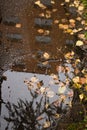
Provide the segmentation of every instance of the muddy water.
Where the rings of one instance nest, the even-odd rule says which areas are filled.
[[[45,97],[42,102],[42,100],[40,95],[40,97],[35,97],[35,92],[33,93],[33,97],[31,91],[28,91],[29,88],[25,85],[23,81],[27,78],[28,79],[32,78],[32,76],[36,75],[40,80],[44,82],[44,87],[49,86],[50,76],[47,74],[56,73],[56,66],[60,63],[61,63],[64,58],[65,47],[66,39],[72,40],[73,39],[72,35],[71,37],[67,34],[63,34],[63,33],[58,27],[58,25],[54,24],[54,20],[59,20],[66,17],[64,8],[59,5],[62,1],[55,0],[56,5],[54,3],[53,7],[45,10],[43,10],[40,8],[35,6],[33,0],[18,0],[20,1],[14,0],[0,0],[0,9],[1,13],[0,20],[0,69],[1,75],[4,70],[10,70],[12,71],[7,71],[3,74],[7,77],[7,81],[3,81],[0,88],[1,88],[1,103],[2,101],[1,108],[1,130],[12,129],[11,126],[12,124],[8,125],[3,118],[4,114],[8,117],[10,116],[9,120],[14,117],[9,112],[8,109],[13,113],[17,113],[16,109],[11,110],[8,101],[10,102],[10,105],[15,106],[11,104],[13,103],[17,105],[19,97],[21,101],[19,99],[19,104],[22,102],[22,105],[19,106],[18,115],[16,115],[15,114],[16,119],[13,119],[13,124],[15,130],[21,130],[19,129],[27,130],[28,128],[33,129],[42,129],[43,123],[44,122],[48,121],[49,117],[48,115],[50,110],[54,109],[54,106],[50,106],[48,111],[44,110],[48,102],[45,101]],[[52,89],[51,94],[55,95],[50,99],[49,104],[51,104],[56,101],[59,97],[56,95],[56,91],[58,91],[58,83],[51,82],[50,89]],[[46,14],[46,11],[52,11],[52,9],[58,8],[56,12],[52,12],[51,17],[49,23],[45,17],[45,19],[39,15],[43,13]],[[24,109],[26,105],[26,107],[32,108],[27,114],[31,113],[27,118],[26,111],[25,114],[26,116],[22,118],[19,115],[23,114]],[[40,29],[48,30],[51,33],[47,34],[42,34],[38,33],[39,28]],[[68,97],[71,100],[67,99],[65,105],[64,103],[63,107],[67,105],[67,101],[69,104],[72,100],[72,98]],[[57,120],[52,120],[51,123],[52,127],[56,126],[55,122],[57,122]],[[68,88],[67,87],[65,94],[66,96],[69,91],[73,91]],[[40,121],[42,122],[37,121],[37,118],[40,116],[44,119]],[[48,54],[50,58],[45,58],[43,54]],[[38,109],[38,110],[35,114],[36,109],[35,107],[35,111],[33,106],[34,106],[35,104]],[[62,112],[66,112],[59,109],[58,110],[60,116]],[[59,74],[61,75],[59,76],[63,78],[61,79],[65,79],[64,75]],[[29,121],[28,123],[27,120],[24,122],[25,117],[30,120]],[[53,114],[56,114],[57,109],[55,109]],[[33,115],[35,119],[31,118],[33,113],[35,115]],[[21,25],[18,29],[17,24]],[[50,121],[52,117],[54,119],[51,115],[52,113],[50,115]],[[24,99],[28,100],[28,104]],[[41,107],[41,101],[42,103],[43,108]],[[43,18],[46,21],[44,22],[43,23]],[[25,102],[25,105],[23,105],[23,102]],[[23,111],[21,113],[21,111],[23,107]],[[17,121],[19,121],[19,124],[17,124]],[[41,113],[40,112],[40,111],[45,111]],[[32,121],[34,125],[32,126]],[[31,100],[31,105],[30,102],[30,98]],[[37,106],[37,104],[40,104],[40,105]],[[39,108],[43,109],[39,110]],[[34,126],[36,127],[34,128],[32,127]],[[35,102],[38,101],[38,103]],[[39,17],[39,22],[38,20]],[[54,88],[55,85],[55,90]],[[6,107],[7,106],[8,110]]]
[[[58,20],[66,18],[65,12],[64,8],[59,4],[63,1],[55,1],[56,4],[53,5],[53,9],[57,9],[57,11],[52,13],[52,9],[50,9],[42,10],[41,8],[34,6],[34,1],[30,0],[26,0],[18,1],[17,0],[13,1],[8,1],[4,0],[4,1],[1,0],[1,5],[2,21],[0,25],[0,32],[2,33],[1,44],[2,55],[1,60],[1,66],[3,66],[5,61],[5,65],[9,66],[9,63],[11,63],[11,67],[16,70],[21,71],[25,70],[28,72],[34,72],[45,73],[46,69],[51,68],[48,72],[48,73],[55,72],[55,68],[56,66],[63,57],[63,52],[65,44],[66,39],[73,39],[72,35],[71,38],[66,34],[63,35],[61,30],[58,27],[58,25],[54,24],[54,20]],[[36,26],[35,19],[41,18],[40,14],[44,13],[46,16],[46,11],[51,11],[51,17],[52,23],[49,28],[48,26],[47,28],[46,24],[41,26],[39,22],[38,25],[40,26]],[[46,36],[42,37],[44,34],[40,34],[36,31],[42,28],[51,32]],[[47,65],[43,65],[44,63],[42,62],[47,60],[40,57],[42,57],[42,56],[45,52],[49,54],[50,56],[48,63],[45,64]],[[41,39],[46,40],[43,42],[41,42],[37,40],[39,35],[40,36],[41,36]],[[20,28],[14,27],[16,26],[16,23],[22,24]],[[48,38],[49,39],[51,40],[48,42],[46,42]],[[61,50],[62,47],[62,52]]]

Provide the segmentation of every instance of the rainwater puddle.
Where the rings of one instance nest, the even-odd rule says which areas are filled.
[[[2,88],[1,90],[3,102],[1,106],[1,130],[12,130],[14,127],[14,130],[19,130],[23,128],[23,130],[31,129],[42,130],[43,128],[46,129],[56,128],[58,120],[60,120],[63,115],[68,111],[71,105],[72,100],[73,96],[73,92],[72,89],[69,88],[68,84],[63,84],[62,80],[61,79],[65,79],[64,75],[62,75],[61,75],[58,80],[58,75],[53,74],[49,75],[40,74],[32,73],[18,72],[7,70],[4,74],[7,78],[7,80],[2,82]],[[5,116],[5,120],[4,118]]]

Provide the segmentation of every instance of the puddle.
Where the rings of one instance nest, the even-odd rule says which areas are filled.
[[[4,103],[1,104],[1,130],[5,130],[7,127],[8,129],[7,130],[12,130],[11,126],[12,127],[15,127],[15,130],[17,130],[21,123],[21,127],[25,128],[23,129],[25,130],[29,129],[28,128],[41,130],[46,127],[47,128],[56,128],[57,123],[65,113],[69,110],[70,106],[73,96],[73,91],[68,86],[68,84],[63,86],[62,81],[63,80],[64,82],[65,78],[63,74],[62,73],[59,80],[58,80],[58,76],[53,74],[49,76],[49,75],[38,74],[30,73],[18,72],[7,70],[4,74],[7,78],[7,80],[2,82],[1,95],[3,97],[1,97]],[[61,82],[59,82],[60,79]],[[5,121],[4,119],[5,116]]]

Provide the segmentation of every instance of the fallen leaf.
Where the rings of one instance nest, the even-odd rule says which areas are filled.
[[[43,9],[46,9],[46,7],[47,6],[43,5],[39,0],[34,3]]]
[[[21,28],[21,24],[18,23],[14,26],[17,28]]]
[[[84,7],[83,5],[80,5],[78,8],[79,11],[83,11]]]
[[[54,24],[58,24],[59,22],[59,20],[54,20]]]
[[[56,119],[60,117],[60,116],[57,112],[54,116],[55,119],[56,117]]]
[[[76,42],[76,46],[82,46],[84,44],[83,41],[79,40]]]
[[[66,90],[66,86],[60,86],[62,87],[58,87],[58,94],[63,94]]]
[[[50,121],[46,121],[43,126],[43,128],[47,128],[50,127],[51,123],[50,125]]]
[[[52,91],[48,91],[47,93],[47,97],[51,98],[54,97],[55,93]]]
[[[49,60],[50,56],[46,51],[43,55],[43,58],[47,60],[48,58]]]
[[[37,77],[33,77],[29,80],[32,82],[37,82],[38,81]]]
[[[74,83],[78,83],[79,81],[79,76],[77,76],[72,79],[72,80]]]
[[[37,32],[41,34],[45,32],[44,31],[43,29],[38,29]]]
[[[80,94],[79,97],[81,101],[84,97],[84,94]]]

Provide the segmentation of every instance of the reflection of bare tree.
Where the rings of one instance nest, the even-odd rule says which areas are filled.
[[[42,97],[41,97],[39,102],[36,101],[37,97],[37,94],[30,91],[30,92],[32,96],[32,100],[29,102],[26,100],[24,101],[20,99],[17,104],[18,105],[12,104],[11,105],[9,101],[6,105],[7,110],[8,108],[9,113],[9,117],[5,117],[4,119],[8,122],[9,126],[8,124],[7,127],[8,130],[11,123],[12,125],[13,130],[29,130],[27,129],[32,130],[37,130],[37,129],[39,130],[43,128],[44,129],[45,126],[48,125],[47,128],[48,126],[55,127],[56,125],[56,116],[54,115],[58,115],[57,112],[57,107],[55,107],[51,104],[52,105],[49,105],[48,109],[46,109],[46,105],[49,101],[49,100],[46,96]],[[44,127],[43,126],[43,122],[44,124],[45,122]],[[44,116],[45,114],[45,118]]]
[[[0,72],[0,116],[1,114],[1,104],[3,101],[1,97],[2,93],[1,94],[1,89],[3,80],[4,80],[8,79],[4,76],[2,76],[2,72]]]

